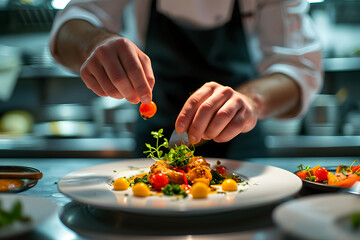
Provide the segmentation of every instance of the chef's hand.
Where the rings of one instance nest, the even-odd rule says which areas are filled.
[[[216,142],[228,142],[239,134],[247,132],[253,129],[257,122],[256,104],[251,98],[232,89],[214,82],[209,82],[204,85],[188,98],[177,118],[175,125],[176,130],[180,133],[188,131],[189,139],[190,143],[194,144],[199,143],[201,139],[209,140],[213,140]]]
[[[110,38],[104,41],[94,49],[90,55],[82,65],[80,69],[80,74],[87,87],[100,96],[107,96],[118,99],[122,99],[124,98],[131,103],[137,104],[140,101],[147,104],[152,100],[152,90],[155,82],[150,60],[148,56],[141,51],[136,45],[129,40],[120,36]]]

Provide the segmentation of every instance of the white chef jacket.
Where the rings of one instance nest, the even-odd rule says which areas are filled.
[[[282,73],[294,79],[300,87],[302,96],[301,110],[297,116],[302,116],[307,110],[314,95],[320,91],[323,83],[321,45],[311,21],[311,19],[307,13],[309,6],[308,0],[238,0],[251,58],[256,65],[260,76],[275,73]],[[87,21],[96,26],[104,28],[115,33],[121,33],[125,24],[123,15],[126,9],[130,9],[131,13],[135,18],[136,26],[136,39],[132,40],[142,49],[146,42],[146,35],[150,14],[151,0],[72,0],[66,7],[57,14],[50,36],[50,49],[53,53],[56,33],[63,23],[72,19],[81,19]],[[158,11],[179,24],[189,28],[203,30],[214,28],[221,26],[231,19],[234,4],[234,0],[158,0],[156,5]],[[130,8],[126,8],[130,3],[134,4]]]

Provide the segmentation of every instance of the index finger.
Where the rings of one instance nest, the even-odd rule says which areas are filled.
[[[143,65],[138,56],[136,46],[130,44],[124,46],[120,48],[122,52],[119,56],[121,63],[125,70],[126,74],[130,81],[139,99],[144,103],[150,103],[152,98],[152,90],[150,85],[146,77],[143,67]]]
[[[193,120],[200,105],[209,97],[213,94],[214,90],[214,88],[209,84],[205,84],[204,86],[199,89],[188,98],[179,114],[177,119],[175,123],[175,128],[178,133],[182,133],[186,131],[187,131]]]

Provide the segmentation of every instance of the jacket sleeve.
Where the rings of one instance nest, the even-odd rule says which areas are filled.
[[[301,90],[302,103],[301,110],[298,114],[298,116],[304,115],[308,108],[315,94],[320,91],[323,83],[321,45],[309,15],[308,16],[309,4],[306,0],[266,0],[259,4],[256,14],[255,35],[257,35],[258,43],[261,51],[257,62],[258,70],[261,75],[266,75],[274,73],[282,73],[288,75],[297,82]]]
[[[71,0],[64,10],[59,11],[54,20],[52,28],[50,34],[50,49],[53,50],[57,33],[63,24],[68,21],[74,19],[80,19],[88,22],[98,27],[104,28],[112,32],[119,33],[123,28],[122,14],[129,0]]]

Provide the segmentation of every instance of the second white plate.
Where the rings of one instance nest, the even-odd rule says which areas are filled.
[[[273,218],[275,222],[283,231],[296,236],[302,239],[333,240],[341,239],[348,240],[356,240],[360,239],[360,229],[352,229],[350,219],[352,213],[360,213],[360,200],[359,196],[349,194],[327,193],[305,197],[284,203],[276,208],[273,213]]]

